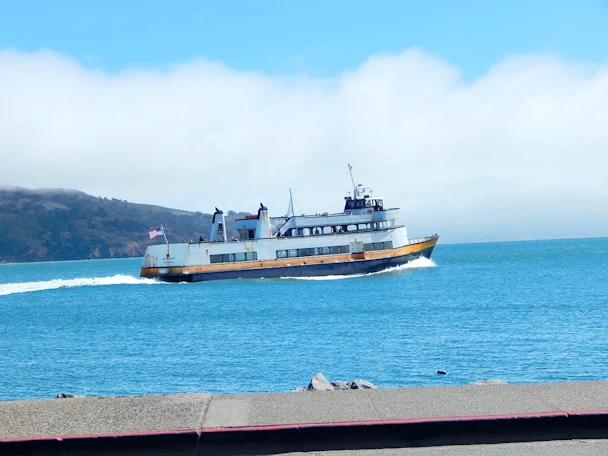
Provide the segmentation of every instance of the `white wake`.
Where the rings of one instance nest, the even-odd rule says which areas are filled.
[[[129,285],[154,284],[158,284],[163,283],[153,279],[141,278],[128,275],[118,274],[113,276],[89,278],[61,279],[55,279],[47,281],[0,284],[0,296],[20,293],[24,293],[63,288],[67,288],[91,286],[120,285],[129,284]]]
[[[399,266],[390,267],[380,271],[364,274],[340,275],[333,275],[313,277],[281,277],[281,279],[298,280],[311,280],[315,281],[330,280],[337,280],[371,276],[374,275],[407,270],[416,269],[436,267],[436,265],[431,259],[424,257],[419,258]]]

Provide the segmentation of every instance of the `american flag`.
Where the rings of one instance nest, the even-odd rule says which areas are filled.
[[[163,231],[161,227],[158,227],[149,231],[149,238],[152,239],[156,237],[157,236],[163,235]]]

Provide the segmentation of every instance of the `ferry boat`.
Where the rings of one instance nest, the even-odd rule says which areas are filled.
[[[156,278],[168,282],[192,282],[221,279],[297,277],[366,274],[401,265],[421,257],[430,258],[438,239],[438,235],[412,239],[408,238],[406,226],[396,224],[400,213],[399,208],[386,208],[382,197],[374,196],[371,190],[360,185],[355,186],[353,181],[353,194],[345,197],[344,209],[341,213],[309,215],[294,215],[292,201],[287,215],[283,217],[270,217],[267,208],[262,203],[256,213],[234,221],[234,228],[240,234],[238,239],[227,239],[226,226],[223,212],[215,208],[209,241],[152,245],[147,247],[141,270],[141,277]]]

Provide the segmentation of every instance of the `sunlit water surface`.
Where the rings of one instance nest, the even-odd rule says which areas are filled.
[[[463,384],[497,377],[510,383],[608,379],[608,239],[591,239],[436,246],[432,261],[424,259],[407,266],[367,276],[312,279],[233,280],[187,284],[166,284],[138,277],[141,259],[89,261],[0,265],[0,399],[50,398],[61,392],[89,395],[122,395],[188,392],[234,393],[243,392],[288,391],[307,384],[312,375],[322,371],[328,378],[348,381],[362,377],[381,387]],[[448,371],[449,375],[436,375],[439,368]]]

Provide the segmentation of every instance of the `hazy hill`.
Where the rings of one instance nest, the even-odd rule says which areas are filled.
[[[212,215],[199,212],[191,212],[92,196],[76,190],[52,189],[33,189],[17,188],[0,188],[0,262],[48,261],[143,256],[146,246],[153,243],[164,242],[163,237],[149,240],[148,231],[162,224],[165,229],[169,242],[180,242],[184,240],[198,240],[199,236],[209,237]],[[226,218],[227,228],[230,235],[235,213],[230,211]]]

